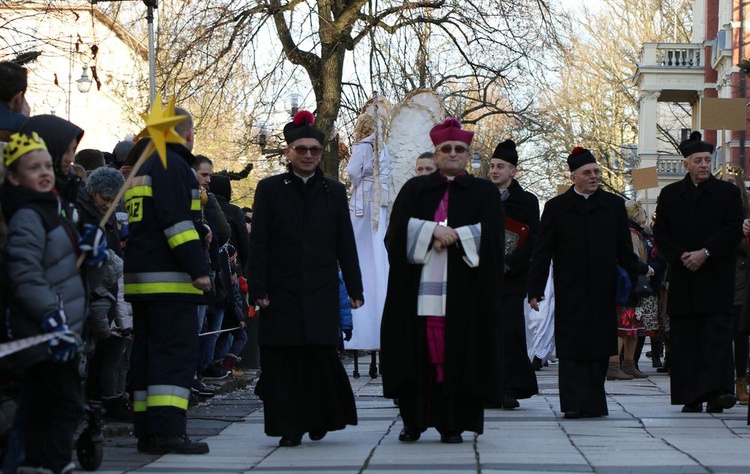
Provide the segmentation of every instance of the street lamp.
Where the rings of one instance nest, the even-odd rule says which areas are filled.
[[[475,170],[479,169],[481,166],[481,161],[479,153],[475,148],[473,155],[473,157],[471,161],[471,168]]]
[[[87,73],[88,66],[82,66],[82,74],[80,78],[76,81],[79,92],[84,93],[89,93],[92,83],[91,79]]]

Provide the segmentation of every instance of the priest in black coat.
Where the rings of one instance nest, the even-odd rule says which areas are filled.
[[[669,264],[669,277],[667,313],[670,317],[670,362],[671,404],[684,404],[682,412],[701,412],[706,401],[706,412],[719,413],[734,405],[732,366],[732,313],[734,297],[735,261],[734,252],[742,236],[743,211],[738,187],[711,176],[711,156],[714,145],[701,140],[700,132],[693,132],[690,138],[680,144],[687,173],[683,180],[666,186],[659,195],[653,229],[657,247]]]
[[[499,192],[489,181],[475,178],[465,171],[470,157],[469,147],[474,133],[461,129],[458,120],[449,119],[431,129],[430,136],[435,146],[438,171],[410,179],[398,194],[391,216],[387,242],[390,266],[388,288],[381,328],[381,361],[385,397],[398,399],[404,427],[398,439],[405,442],[416,441],[427,427],[437,427],[443,443],[461,443],[464,430],[482,433],[484,401],[502,401],[502,366],[497,356],[500,343],[496,329],[501,322],[500,297],[503,263],[503,211]]]
[[[289,171],[260,181],[256,189],[248,268],[249,299],[261,308],[259,318],[259,339],[262,373],[255,390],[264,402],[265,433],[270,436],[281,436],[280,446],[288,447],[300,445],[303,433],[308,433],[311,440],[320,440],[328,432],[357,424],[356,410],[351,385],[336,352],[341,334],[340,320],[338,267],[340,266],[352,308],[360,307],[364,301],[361,276],[345,190],[342,184],[325,177],[318,167],[322,154],[323,133],[314,126],[314,117],[309,111],[301,111],[283,129],[288,146],[283,150],[290,163]]]
[[[567,159],[573,185],[564,193],[547,202],[541,219],[539,234],[533,252],[529,280],[529,304],[538,311],[538,302],[544,298],[544,290],[552,261],[555,292],[555,333],[556,353],[559,359],[559,386],[561,410],[566,418],[596,417],[609,415],[604,387],[609,357],[617,353],[617,317],[615,307],[616,266],[620,265],[633,274],[654,274],[648,266],[639,262],[633,251],[624,199],[600,188],[600,170],[592,153],[587,149],[576,147]]]
[[[539,222],[539,205],[537,197],[533,194],[524,190],[518,181],[514,179],[517,170],[518,158],[517,147],[513,140],[508,139],[498,144],[491,158],[489,177],[498,189],[504,204],[505,216],[505,268],[502,289],[502,331],[504,355],[504,397],[501,408],[508,410],[520,407],[518,399],[526,399],[538,393],[538,386],[534,370],[527,353],[524,307],[527,292],[528,272],[534,241],[538,232]]]

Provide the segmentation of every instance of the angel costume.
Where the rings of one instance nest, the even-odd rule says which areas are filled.
[[[354,144],[352,155],[346,169],[353,187],[350,202],[350,213],[363,280],[364,293],[368,303],[353,311],[353,328],[351,340],[345,343],[346,349],[373,350],[380,350],[380,326],[387,287],[389,264],[384,242],[387,225],[387,219],[390,165],[390,156],[384,144],[375,160],[376,137],[374,133]]]

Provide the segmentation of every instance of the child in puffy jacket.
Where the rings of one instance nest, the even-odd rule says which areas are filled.
[[[81,333],[87,309],[86,283],[75,262],[83,250],[87,252],[83,268],[88,270],[101,267],[107,257],[106,242],[99,228],[91,228],[80,238],[74,224],[63,215],[63,204],[56,191],[52,158],[43,140],[34,132],[28,135],[14,134],[2,155],[7,170],[0,197],[8,226],[8,239],[4,252],[4,269],[10,289],[7,338],[16,340],[45,335],[46,340],[20,352],[14,362],[16,368],[23,371],[19,423],[25,439],[25,467],[48,469],[55,473],[68,472],[73,468],[71,461],[74,434],[83,413],[83,402],[78,363]]]

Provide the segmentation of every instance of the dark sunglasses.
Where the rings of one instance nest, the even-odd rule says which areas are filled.
[[[458,154],[464,153],[464,152],[468,151],[468,148],[464,146],[460,145],[453,146],[449,145],[445,145],[441,147],[440,146],[439,151],[446,154],[450,154],[452,149]]]
[[[309,152],[311,156],[315,157],[322,155],[323,148],[317,146],[309,147],[303,146],[297,145],[299,146],[288,147],[295,151],[298,155],[303,156]]]

